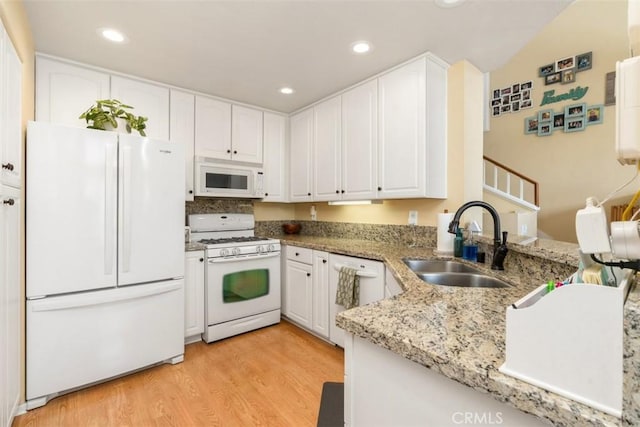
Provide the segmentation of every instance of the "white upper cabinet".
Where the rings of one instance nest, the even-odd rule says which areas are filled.
[[[313,199],[317,201],[340,199],[342,191],[341,164],[341,97],[337,96],[314,106],[314,127],[313,150],[314,169],[313,184]]]
[[[110,78],[109,74],[92,70],[78,66],[69,64],[40,56],[36,56],[36,75],[35,90],[36,94],[35,107],[35,116],[36,120],[77,127],[87,127],[86,121],[78,117],[98,100],[110,98]]]
[[[303,202],[312,200],[312,185],[313,179],[312,168],[312,155],[314,119],[314,109],[310,108],[290,117],[290,156],[289,160],[290,164],[290,202]]]
[[[195,156],[206,157],[216,159],[226,159],[230,158],[231,152],[231,104],[207,97],[195,96]]]
[[[0,161],[0,183],[16,188],[21,188],[22,166],[22,94],[21,90],[22,84],[22,64],[8,36],[4,33],[4,43],[0,46],[3,50],[0,63],[0,83],[3,87],[0,91],[2,106],[0,106],[0,130],[1,134]],[[5,32],[1,27],[0,31]]]
[[[343,200],[361,200],[377,198],[377,135],[378,129],[377,122],[377,82],[374,80],[354,88],[342,94],[342,188],[345,192],[341,195]]]
[[[281,115],[265,112],[264,115],[264,152],[265,196],[263,201],[268,202],[286,202],[288,198],[287,195],[287,179],[288,175],[287,170],[287,141],[286,137],[287,127],[287,118]]]
[[[213,159],[228,160],[261,164],[263,160],[263,115],[262,111],[236,105],[206,97],[196,96],[195,147],[196,156]]]
[[[263,111],[236,105],[232,105],[232,123],[231,154],[230,159],[238,161],[263,164]]]
[[[422,57],[379,77],[378,83],[379,134],[378,184],[379,188],[378,197],[383,198],[428,197],[442,198],[446,196],[446,65],[431,57]]]
[[[155,85],[137,80],[116,76],[111,76],[111,97],[118,100],[127,105],[134,107],[131,113],[137,116],[143,116],[148,118],[147,125],[145,132],[149,138],[159,139],[164,141],[169,140],[169,89],[165,87]]]
[[[195,96],[192,94],[171,89],[170,94],[170,130],[169,141],[184,145],[185,149],[185,201],[194,201],[194,148]]]

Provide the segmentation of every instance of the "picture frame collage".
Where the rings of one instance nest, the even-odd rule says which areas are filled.
[[[531,96],[533,85],[533,80],[520,83],[516,83],[506,87],[498,89],[494,89],[492,92],[492,98],[490,102],[490,109],[493,117],[499,116],[503,114],[519,112],[521,110],[528,109],[533,107],[533,102]]]
[[[538,72],[539,77],[544,78],[544,85],[558,84],[556,83],[569,84],[576,82],[576,73],[588,70],[592,68],[593,60],[592,52],[586,52],[581,54],[567,57],[559,59],[550,64],[539,67]]]
[[[566,105],[562,111],[556,112],[551,109],[547,109],[538,111],[537,115],[525,118],[524,123],[524,134],[535,134],[538,136],[548,136],[557,130],[567,132],[573,132],[584,131],[587,126],[603,123],[604,105],[598,105],[586,106],[586,103]]]

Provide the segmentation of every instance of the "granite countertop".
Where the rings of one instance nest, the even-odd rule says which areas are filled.
[[[599,426],[619,426],[620,419],[498,372],[505,358],[505,308],[540,285],[514,275],[490,270],[488,266],[473,264],[490,275],[499,277],[513,284],[513,288],[462,288],[431,285],[425,285],[401,260],[406,257],[423,258],[435,258],[432,248],[411,248],[370,241],[295,235],[273,236],[281,239],[283,243],[336,253],[384,261],[405,292],[392,298],[343,312],[337,316],[337,324],[345,330],[481,392],[490,393],[494,398],[560,426],[592,425]],[[509,248],[523,253],[577,265],[576,245],[550,241],[538,240],[528,245],[511,244]]]
[[[206,249],[206,245],[198,242],[187,242],[189,243],[185,243],[185,252],[194,251],[201,251]]]

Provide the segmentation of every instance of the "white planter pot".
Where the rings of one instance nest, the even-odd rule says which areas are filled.
[[[120,118],[116,118],[117,128],[115,128],[110,124],[112,123],[106,123],[104,127],[106,131],[114,131],[120,133],[128,133],[130,134],[132,132],[127,130],[127,124],[125,119]]]

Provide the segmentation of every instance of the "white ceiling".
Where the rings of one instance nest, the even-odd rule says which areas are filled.
[[[165,0],[94,1],[24,0],[37,51],[283,112],[291,112],[421,53],[431,51],[451,64],[465,58],[483,71],[490,71],[503,65],[573,0],[467,0],[456,8],[440,8],[432,0],[320,1],[290,0],[219,1]],[[122,31],[130,38],[127,44],[115,45],[99,38],[97,28],[112,27]],[[374,50],[365,56],[350,53],[350,43],[365,39],[373,44]],[[278,89],[286,84],[297,91],[288,97],[279,93]]]

